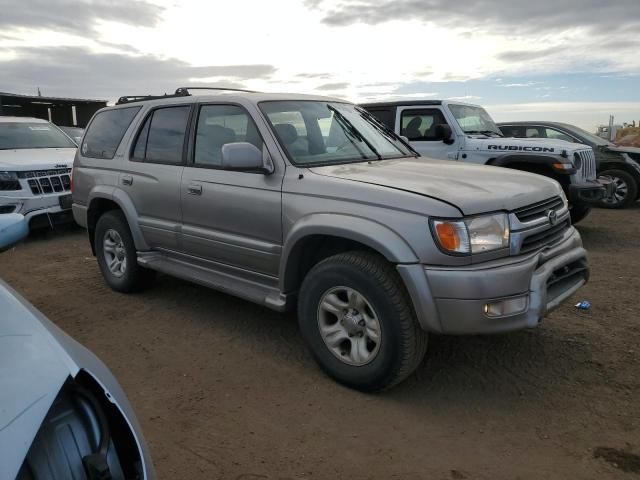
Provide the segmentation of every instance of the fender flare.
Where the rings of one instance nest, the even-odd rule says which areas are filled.
[[[299,244],[310,236],[323,235],[342,238],[358,242],[378,252],[392,263],[410,264],[419,262],[419,258],[409,244],[397,233],[388,227],[372,219],[342,214],[316,213],[304,217],[296,222],[285,240],[280,261],[280,290],[285,292],[290,281],[292,269],[297,262],[297,255],[292,255]]]
[[[563,172],[560,172],[554,169],[552,165],[556,163],[568,163],[568,158],[558,155],[535,155],[506,154],[494,158],[486,163],[489,165],[505,167],[509,167],[509,165],[518,164],[542,165],[550,168],[554,173],[561,174],[563,173],[568,174],[576,173],[574,169]]]
[[[92,201],[96,199],[104,199],[112,201],[117,204],[124,214],[130,229],[135,246],[138,251],[149,250],[138,222],[138,215],[134,205],[129,196],[123,191],[115,187],[109,186],[97,186],[89,193],[88,210],[90,210]]]

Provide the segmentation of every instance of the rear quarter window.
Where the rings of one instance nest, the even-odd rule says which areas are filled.
[[[83,141],[81,148],[82,155],[86,157],[105,159],[112,159],[127,129],[136,115],[139,111],[141,106],[132,107],[107,110],[100,112],[93,118],[85,135]]]

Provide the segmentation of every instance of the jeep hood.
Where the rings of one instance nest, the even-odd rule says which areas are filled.
[[[422,158],[404,159],[357,163],[345,165],[314,167],[309,170],[316,174],[376,185],[410,192],[430,197],[454,205],[466,215],[470,215],[501,210],[509,211],[562,194],[558,183],[546,177],[505,168],[476,165]]]
[[[65,165],[70,168],[72,166],[76,151],[76,148],[37,148],[35,149],[22,149],[0,150],[0,170],[19,171],[46,169],[53,169],[57,165]]]

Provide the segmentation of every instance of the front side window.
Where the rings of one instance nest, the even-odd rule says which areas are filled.
[[[435,127],[440,124],[446,124],[444,117],[440,110],[436,109],[423,109],[419,110],[406,110],[402,111],[401,120],[401,135],[405,136],[412,141],[436,141],[442,138],[436,138]]]
[[[222,146],[228,143],[241,142],[249,142],[262,151],[263,145],[262,139],[252,118],[243,108],[233,105],[203,105],[199,112],[196,133],[194,153],[194,164],[203,166],[220,167],[222,162]]]
[[[99,112],[93,119],[84,137],[81,149],[82,156],[103,159],[112,159],[127,129],[140,109],[139,105],[138,107],[118,108]]]
[[[54,126],[47,123],[40,123],[10,122],[4,123],[0,122],[0,150],[19,149],[50,148],[76,148],[75,143]]]
[[[491,136],[494,135],[502,136],[501,132],[487,112],[481,107],[471,105],[449,104],[449,108],[460,127],[465,133],[472,134],[482,134]]]
[[[336,164],[411,156],[416,155],[397,136],[366,111],[354,105],[337,102],[315,101],[268,101],[260,103],[260,108],[267,118],[280,144],[294,164],[306,166],[328,164]]]
[[[176,107],[165,107],[154,110],[147,118],[144,125],[138,135],[133,152],[134,159],[150,162],[176,164],[180,164],[182,160],[185,136],[191,106],[180,106]]]
[[[576,140],[570,136],[564,133],[554,129],[548,128],[546,128],[546,137],[552,139],[564,140],[568,142],[573,142]]]

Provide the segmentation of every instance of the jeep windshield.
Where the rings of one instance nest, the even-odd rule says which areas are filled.
[[[449,104],[449,108],[460,127],[465,133],[472,134],[481,134],[489,136],[497,135],[501,137],[503,136],[499,129],[490,116],[483,108],[477,106],[453,104]]]
[[[315,166],[329,164],[338,164],[398,158],[417,155],[402,140],[368,113],[355,105],[337,102],[317,101],[308,101],[268,101],[260,103],[260,108],[267,118],[279,142],[292,162],[299,166]]]
[[[7,122],[0,122],[0,150],[21,149],[54,148],[76,148],[76,144],[68,137],[57,128],[49,124],[45,123]]]

